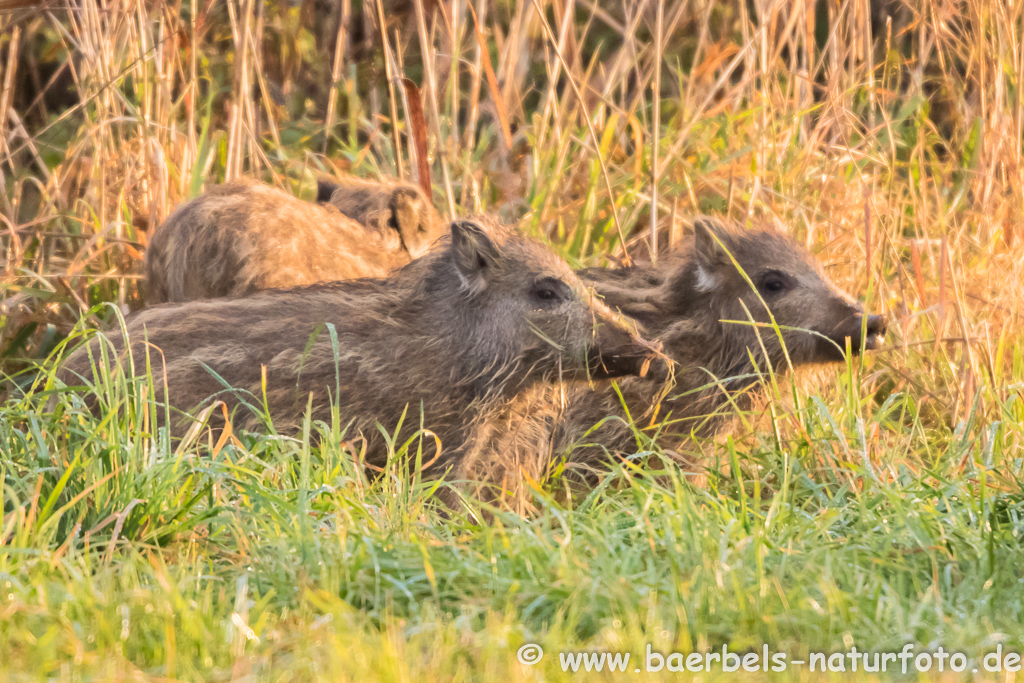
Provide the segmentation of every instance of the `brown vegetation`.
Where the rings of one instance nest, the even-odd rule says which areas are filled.
[[[576,264],[595,265],[620,249],[619,227],[629,240],[665,224],[672,242],[684,216],[710,212],[743,223],[778,221],[822,262],[832,280],[890,318],[891,346],[854,369],[864,397],[917,396],[916,434],[971,433],[1005,416],[1002,406],[1016,395],[1024,293],[1024,186],[1021,40],[1024,8],[992,0],[891,2],[576,3],[456,3],[400,15],[369,3],[276,2],[166,3],[116,6],[84,0],[35,6],[0,15],[0,242],[0,361],[7,372],[30,368],[79,323],[97,327],[110,313],[96,303],[134,304],[146,232],[206,185],[250,175],[309,199],[317,177],[348,172],[367,177],[389,176],[422,184],[425,165],[446,213],[495,212],[556,243]],[[882,430],[866,453],[874,462],[915,452],[907,432]],[[783,442],[805,438],[799,422],[784,410],[770,426]],[[834,467],[831,455],[814,447],[809,466]],[[829,406],[842,397],[831,384],[820,397]],[[426,154],[413,142],[426,135]]]

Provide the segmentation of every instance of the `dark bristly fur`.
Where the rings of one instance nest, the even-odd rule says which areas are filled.
[[[348,436],[366,438],[368,462],[383,464],[387,446],[376,424],[393,431],[408,408],[398,444],[424,425],[442,440],[445,458],[456,451],[476,417],[489,406],[550,378],[637,372],[648,348],[582,284],[565,262],[544,247],[502,226],[461,222],[434,250],[384,279],[367,279],[261,292],[245,297],[191,302],[145,309],[127,320],[135,374],[144,372],[148,344],[159,401],[166,381],[168,403],[186,411],[222,399],[235,414],[235,427],[258,428],[261,418],[240,403],[262,406],[261,369],[266,368],[266,402],[277,430],[296,432],[312,395],[312,419],[330,421],[332,398],[339,403],[342,422],[352,421]],[[70,385],[92,382],[102,339],[95,338],[68,358],[60,376]],[[125,361],[125,342],[119,331],[108,336],[118,358]],[[192,420],[179,416],[171,426],[179,434]],[[336,348],[325,325],[333,325],[338,336]],[[233,388],[228,391],[214,373]]]
[[[345,177],[335,180],[318,180],[317,202],[331,205],[379,236],[397,232],[401,239],[403,247],[414,259],[420,256],[443,234],[447,227],[428,197],[416,185],[396,180],[370,181],[352,177]]]
[[[618,386],[637,426],[668,418],[658,438],[663,449],[674,449],[693,434],[710,436],[724,426],[733,412],[731,400],[742,410],[750,405],[758,373],[785,373],[789,367],[842,360],[847,337],[855,354],[861,350],[862,326],[866,326],[864,349],[878,348],[885,334],[885,320],[871,315],[865,323],[861,307],[836,289],[812,256],[787,237],[773,230],[731,231],[712,219],[698,218],[693,236],[656,265],[626,269],[588,269],[579,274],[614,308],[641,322],[650,338],[662,343],[663,353],[675,363],[668,374],[655,364],[648,378],[624,378]],[[622,403],[612,388],[596,391],[577,386],[561,391],[553,387],[535,387],[486,417],[492,423],[478,429],[460,470],[465,479],[491,481],[515,490],[520,469],[536,479],[553,463],[568,456],[568,466],[584,472],[599,466],[611,454],[636,453],[637,444],[623,412]],[[782,331],[785,351],[774,328],[750,326],[750,319],[765,326],[772,320],[769,311]]]
[[[275,188],[252,180],[240,180],[216,187],[176,209],[152,236],[145,257],[148,304],[231,296],[241,296],[265,289],[306,285],[326,281],[386,276],[390,271],[409,262],[411,257],[398,230],[369,230],[329,205],[325,206],[303,201]],[[415,251],[417,255],[426,247],[417,241]]]

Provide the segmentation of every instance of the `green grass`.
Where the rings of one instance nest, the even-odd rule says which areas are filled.
[[[975,659],[966,673],[912,673],[908,678],[1015,680],[1012,675],[970,671],[987,651],[1024,649],[1024,325],[1024,170],[1021,165],[1023,7],[988,0],[870,3],[893,16],[877,18],[857,3],[665,2],[665,42],[657,47],[654,7],[576,2],[574,21],[562,22],[563,2],[522,18],[527,3],[478,3],[482,42],[465,3],[444,3],[446,14],[428,13],[422,35],[414,16],[383,3],[399,71],[423,92],[435,204],[447,210],[446,168],[458,213],[493,212],[550,241],[573,265],[606,265],[622,249],[615,218],[629,238],[648,230],[652,180],[658,184],[660,223],[706,211],[744,222],[776,221],[814,252],[836,283],[891,320],[887,349],[778,387],[727,436],[695,444],[699,469],[655,469],[659,444],[615,464],[592,495],[568,501],[557,477],[534,487],[531,514],[523,518],[470,500],[461,510],[443,508],[400,450],[384,473],[370,480],[338,425],[312,424],[298,441],[266,431],[221,442],[201,429],[181,444],[158,432],[146,380],[104,374],[96,416],[83,403],[87,391],[53,383],[58,358],[81,330],[118,324],[116,311],[140,305],[138,275],[148,233],[177,203],[241,172],[310,198],[318,174],[349,170],[364,177],[410,173],[413,123],[399,93],[393,121],[379,33],[334,54],[319,3],[257,3],[259,18],[225,2],[114,4],[85,1],[0,13],[0,412],[0,680],[564,680],[559,651],[660,652],[771,650],[804,660],[812,652],[960,650]],[[815,673],[793,667],[783,678],[848,680],[877,674]],[[548,653],[536,667],[518,663],[517,650],[536,642]],[[628,672],[577,674],[576,680],[644,680]],[[363,3],[341,3],[351,27],[364,25]],[[542,14],[563,46],[561,61],[537,18]],[[484,79],[484,54],[498,76],[498,98]],[[658,135],[653,124],[655,69],[660,69]],[[499,110],[512,122],[512,149],[505,148]],[[244,70],[238,44],[247,30],[253,38]],[[427,85],[423,54],[434,60],[436,89]]]
[[[83,407],[81,391],[57,389],[46,374],[36,376],[37,390],[0,408],[3,549],[0,553],[0,639],[3,670],[42,677],[143,675],[218,680],[252,674],[277,680],[416,680],[562,677],[557,651],[628,651],[640,658],[648,644],[662,652],[716,649],[786,652],[791,658],[850,649],[896,652],[909,642],[921,651],[939,647],[979,657],[999,643],[1014,650],[1024,646],[1024,495],[1002,472],[1019,469],[1024,406],[1018,393],[1001,402],[999,419],[948,429],[929,425],[913,396],[895,393],[882,404],[861,393],[855,366],[840,372],[834,402],[801,393],[758,435],[716,450],[723,459],[706,478],[672,467],[656,472],[644,466],[644,453],[615,467],[592,494],[568,507],[556,503],[557,480],[535,493],[536,514],[526,519],[473,503],[453,513],[431,497],[434,484],[407,477],[399,460],[376,481],[368,481],[349,446],[326,424],[310,425],[305,439],[249,435],[218,448],[204,438],[173,447],[147,427],[145,380],[108,375],[100,392],[111,405],[98,419]],[[549,655],[535,671],[514,658],[523,643],[539,643]],[[796,432],[805,436],[778,440],[772,435]]]

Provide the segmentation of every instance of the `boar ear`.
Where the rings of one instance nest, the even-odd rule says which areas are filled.
[[[317,192],[316,203],[329,203],[335,190],[339,186],[335,183],[327,179],[322,178],[317,180]]]
[[[726,250],[730,242],[730,236],[726,227],[719,221],[713,218],[705,216],[699,216],[694,221],[695,243],[695,252],[701,265],[710,268],[727,264],[731,262]]]
[[[403,231],[418,228],[421,222],[420,218],[425,212],[421,195],[413,189],[405,187],[398,187],[393,191],[390,203],[392,214],[399,230]]]
[[[455,221],[451,226],[453,260],[460,277],[467,288],[478,291],[486,286],[487,278],[497,259],[497,249],[482,227],[472,221]]]
[[[427,211],[423,197],[415,190],[408,187],[397,187],[391,197],[391,219],[401,235],[402,242],[406,243],[406,247],[415,259],[429,246],[421,233],[427,231],[426,217]]]

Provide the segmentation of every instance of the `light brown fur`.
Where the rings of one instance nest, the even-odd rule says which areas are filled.
[[[345,177],[335,180],[319,180],[317,201],[332,205],[344,214],[362,225],[380,238],[396,232],[400,237],[403,249],[414,259],[426,252],[430,245],[446,232],[447,226],[430,201],[420,188],[412,184],[395,180],[370,181],[353,177]]]
[[[250,294],[265,289],[305,285],[327,281],[386,276],[393,269],[408,263],[411,257],[397,231],[369,231],[333,207],[302,201],[280,190],[252,180],[241,180],[216,187],[176,209],[152,236],[145,258],[148,304],[154,304]]]

